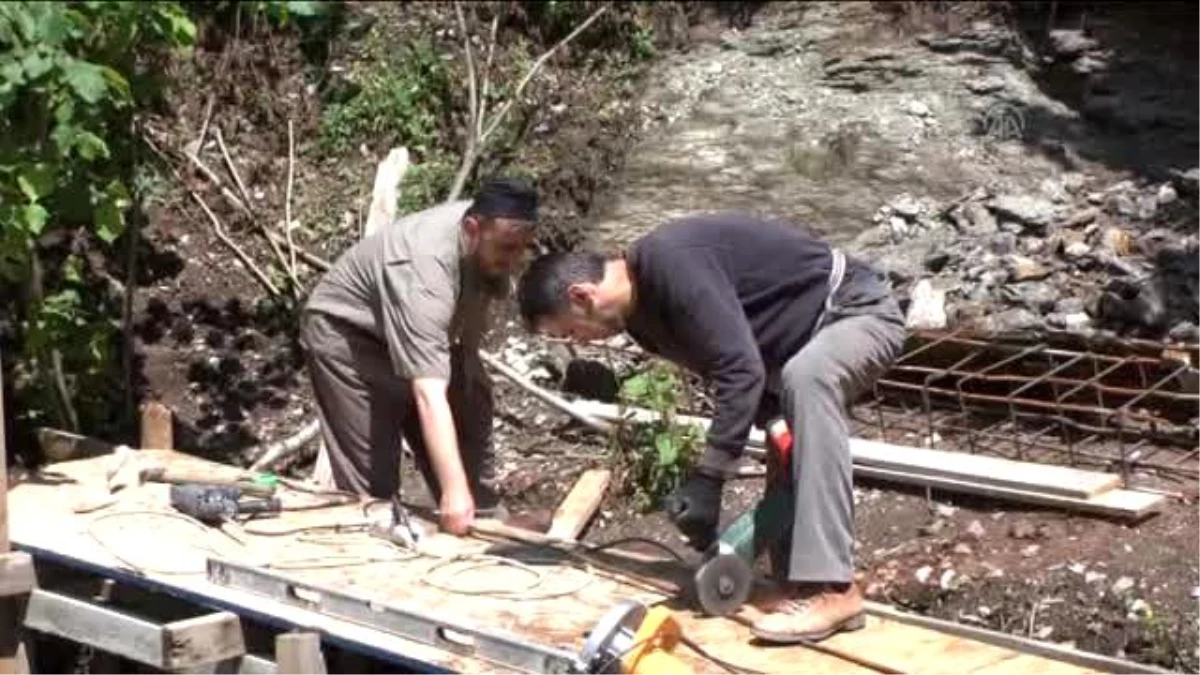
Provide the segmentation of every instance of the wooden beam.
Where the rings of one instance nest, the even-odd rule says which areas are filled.
[[[1131,490],[1111,490],[1087,499],[1082,499],[1031,491],[915,473],[910,473],[857,465],[853,468],[856,476],[933,488],[954,492],[1051,507],[1114,518],[1137,521],[1161,510],[1166,498],[1162,495]]]
[[[242,657],[246,652],[242,627],[239,617],[231,612],[223,611],[169,623],[163,626],[163,642],[166,661],[175,669],[186,665],[214,663]]]
[[[157,402],[148,402],[142,406],[141,420],[140,447],[144,449],[174,449],[172,419],[172,414],[169,408]]]
[[[46,459],[51,463],[67,461],[111,454],[115,449],[115,445],[89,437],[54,428],[43,427],[36,429],[36,437]]]
[[[554,513],[548,533],[549,537],[570,540],[576,540],[586,527],[603,500],[605,492],[611,480],[611,471],[602,469],[592,469],[584,472]]]
[[[1068,467],[1025,462],[965,453],[901,446],[861,439],[851,439],[851,451],[855,463],[886,469],[931,475],[1029,491],[1042,492],[1067,497],[1085,499],[1121,487],[1121,478],[1115,474],[1080,470]]]
[[[35,589],[30,596],[24,624],[28,628],[83,644],[163,670],[179,670],[236,658],[245,655],[239,618],[230,612],[221,612],[162,625],[119,610],[58,593]]]
[[[321,651],[319,634],[312,632],[294,632],[280,634],[275,637],[275,646],[277,669],[279,673],[294,673],[304,675],[324,675],[327,671],[325,661]]]

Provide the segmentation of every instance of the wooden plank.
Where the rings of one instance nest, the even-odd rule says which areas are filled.
[[[50,463],[60,462],[111,454],[117,446],[93,438],[53,428],[41,427],[36,430],[36,437],[44,455]]]
[[[24,552],[0,553],[0,598],[27,594],[37,585],[36,574],[31,556]]]
[[[850,438],[850,447],[856,473],[864,465],[890,470],[960,480],[1020,490],[1069,497],[1086,498],[1120,487],[1120,477],[1114,474],[1081,470],[1068,467],[1026,462],[955,452],[896,445],[862,439]],[[584,400],[571,403],[581,413],[609,421],[622,419],[621,408],[612,404]],[[755,427],[749,434],[747,453],[753,456],[762,456],[764,444],[764,432]],[[642,421],[654,420],[657,414],[652,411],[626,407],[624,418]],[[701,417],[680,415],[676,418],[680,422],[707,428],[711,421]]]
[[[889,605],[867,601],[864,607],[869,614],[893,621],[933,630],[947,634],[960,636],[1011,649],[1015,652],[1045,659],[1047,663],[1059,663],[1068,664],[1096,672],[1151,674],[1172,672],[1157,667],[1010,634],[936,618],[924,616],[901,610]]]
[[[851,439],[851,450],[854,461],[859,464],[894,470],[925,474],[1024,490],[1085,499],[1118,488],[1122,482],[1119,475],[1081,470],[1068,467],[1024,462],[964,453],[894,445],[862,439]]]
[[[325,662],[320,645],[320,637],[317,633],[309,632],[296,632],[276,635],[275,646],[277,670],[283,673],[295,673],[303,675],[324,675],[327,671]]]
[[[1025,675],[1029,673],[1036,673],[1040,675],[1070,675],[1079,673],[1079,669],[1068,663],[1052,661],[1025,653],[1017,653],[1011,658],[1007,658],[1003,661],[972,670],[960,670],[959,673],[969,673],[981,675]],[[1092,673],[1103,673],[1103,670],[1093,670]]]
[[[241,623],[238,616],[230,612],[216,612],[193,618],[173,622],[163,625],[164,657],[170,669],[180,669],[202,664],[216,663],[243,656],[246,651]]]
[[[548,533],[549,537],[570,540],[577,539],[593,516],[603,500],[605,492],[611,479],[611,471],[602,469],[592,469],[584,472],[554,513]]]
[[[30,595],[24,622],[25,627],[86,645],[162,669],[168,666],[163,650],[162,627],[158,624],[112,609],[98,606],[82,600],[36,588]]]
[[[143,405],[141,413],[140,448],[165,449],[174,449],[172,418],[172,414],[169,408],[157,402],[149,402]]]
[[[946,478],[896,471],[873,467],[856,467],[855,473],[864,477],[929,487],[955,492],[978,495],[1000,499],[1038,505],[1135,521],[1160,511],[1165,500],[1163,495],[1131,490],[1112,490],[1087,499],[1081,499],[1021,490]]]
[[[849,651],[860,651],[863,644],[871,644],[871,651],[863,655],[886,660],[887,665],[901,672],[951,675],[1001,662],[1014,656],[1014,651],[981,642],[907,625],[869,615],[867,625],[863,630],[835,635],[821,644]]]

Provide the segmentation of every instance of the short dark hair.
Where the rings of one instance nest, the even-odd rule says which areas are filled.
[[[598,253],[582,252],[545,254],[534,260],[520,278],[517,294],[520,311],[527,328],[534,330],[541,321],[564,312],[569,304],[568,290],[572,285],[580,283],[598,283],[604,278],[606,258]]]
[[[493,179],[484,183],[475,194],[472,202],[465,214],[490,218],[502,217],[525,221],[532,223],[537,221],[538,199],[537,192],[526,182],[514,179]]]

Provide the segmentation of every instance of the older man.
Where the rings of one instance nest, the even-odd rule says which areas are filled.
[[[533,330],[579,340],[601,339],[624,329],[644,348],[700,373],[715,383],[716,414],[693,472],[669,502],[667,510],[695,548],[706,550],[717,536],[723,484],[742,454],[751,426],[783,415],[794,433],[789,487],[795,492],[792,526],[777,533],[773,570],[782,582],[778,592],[761,600],[753,632],[761,639],[782,643],[816,640],[863,625],[863,598],[853,582],[853,505],[852,474],[845,409],[889,366],[901,349],[905,334],[901,313],[880,273],[788,225],[734,212],[683,218],[664,225],[637,241],[622,258],[582,253],[554,254],[536,260],[522,278],[518,293],[523,317]]]
[[[407,440],[419,468],[438,503],[441,527],[455,534],[465,533],[476,514],[500,506],[492,481],[492,398],[490,382],[477,355],[486,326],[489,301],[507,295],[510,275],[520,267],[532,242],[538,200],[532,188],[515,181],[489,182],[470,200],[449,203],[404,217],[369,236],[343,254],[311,294],[303,314],[302,337],[323,431],[328,464],[335,484],[341,489],[386,498],[398,497],[402,439]]]

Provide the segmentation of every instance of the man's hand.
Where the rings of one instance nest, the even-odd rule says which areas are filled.
[[[706,551],[716,539],[720,515],[723,480],[703,473],[693,472],[680,488],[666,500],[666,511],[682,534],[687,538],[690,546],[699,551]]]
[[[440,500],[439,509],[439,520],[442,529],[457,536],[466,535],[475,515],[475,504],[469,489],[456,489],[444,492]]]

